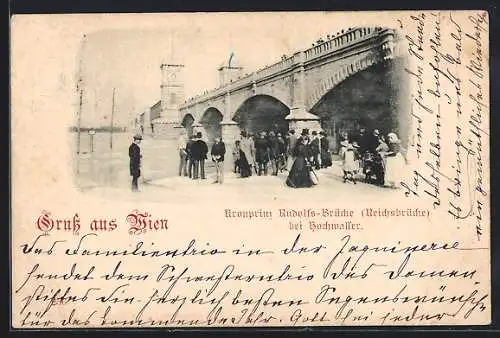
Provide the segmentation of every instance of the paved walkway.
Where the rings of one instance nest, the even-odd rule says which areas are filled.
[[[351,183],[343,183],[340,162],[335,162],[331,168],[316,171],[319,179],[319,184],[311,188],[294,189],[286,186],[285,181],[288,173],[281,173],[277,176],[253,176],[246,178],[240,178],[236,173],[226,173],[224,184],[213,184],[214,174],[208,174],[205,180],[193,180],[186,177],[148,178],[147,172],[139,181],[141,191],[137,193],[130,192],[130,177],[125,178],[116,186],[102,186],[88,189],[89,193],[94,193],[115,198],[153,202],[167,202],[171,200],[181,203],[195,203],[199,201],[211,201],[218,203],[237,200],[245,203],[286,202],[296,202],[309,199],[320,202],[328,202],[341,201],[347,199],[360,202],[377,200],[393,193],[393,189],[385,188],[359,182],[355,185]]]

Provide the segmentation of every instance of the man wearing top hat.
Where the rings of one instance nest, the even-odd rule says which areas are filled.
[[[307,128],[303,128],[305,129],[302,129],[300,137],[301,139],[306,138],[307,138],[308,142],[309,140],[309,129]]]
[[[260,133],[260,137],[255,140],[255,159],[258,167],[257,175],[261,176],[263,172],[266,176],[268,172],[267,165],[270,159],[269,150],[269,144],[266,133],[264,131]]]
[[[140,145],[142,138],[141,134],[134,135],[132,144],[129,147],[130,169],[130,174],[132,177],[131,188],[133,192],[138,191],[138,179],[141,174],[140,170],[141,162],[142,155],[140,153],[140,149],[139,145]]]
[[[201,179],[205,179],[205,159],[207,159],[208,147],[206,143],[202,139],[202,133],[198,132],[196,135],[196,139],[191,146],[191,151],[192,157],[194,161],[195,166],[194,167],[193,179],[198,179],[200,174]]]

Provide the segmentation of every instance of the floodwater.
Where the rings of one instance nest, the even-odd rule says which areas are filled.
[[[110,132],[99,132],[92,136],[86,132],[82,132],[80,137],[80,155],[77,157],[77,141],[78,135],[75,131],[72,135],[72,148],[75,155],[73,159],[74,163],[76,183],[81,188],[104,186],[124,187],[130,184],[128,149],[132,141],[133,134],[128,132],[113,133],[112,146]],[[142,164],[141,171],[143,181],[155,180],[162,178],[173,177],[178,175],[179,158],[176,141],[154,139],[149,135],[145,135],[141,143]],[[206,164],[210,168],[210,163]]]

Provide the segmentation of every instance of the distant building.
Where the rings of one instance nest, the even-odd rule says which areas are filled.
[[[150,107],[150,123],[161,116],[161,99],[154,104],[154,105]]]

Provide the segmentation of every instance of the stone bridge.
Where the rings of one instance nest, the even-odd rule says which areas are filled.
[[[283,56],[279,62],[248,74],[227,77],[221,86],[191,98],[179,104],[170,123],[187,129],[189,134],[195,131],[202,131],[210,143],[216,135],[221,135],[227,144],[232,144],[242,130],[257,132],[277,127],[284,132],[291,129],[325,130],[330,137],[338,137],[339,133],[353,130],[362,126],[368,129],[379,128],[383,132],[396,131],[401,133],[406,122],[400,120],[401,112],[406,109],[400,98],[407,95],[407,73],[403,70],[406,60],[402,55],[404,40],[396,30],[377,27],[362,27],[349,30],[288,57]]]

